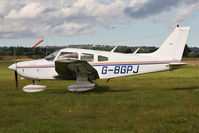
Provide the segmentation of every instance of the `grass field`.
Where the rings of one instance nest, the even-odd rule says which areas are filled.
[[[199,66],[187,66],[179,70],[157,73],[135,76],[124,78],[113,79],[108,83],[103,80],[97,80],[99,87],[98,87],[92,91],[84,93],[70,93],[65,89],[74,81],[43,81],[37,84],[45,84],[49,87],[44,92],[27,94],[21,90],[15,91],[14,72],[7,69],[10,63],[0,63],[0,132],[29,133],[39,132],[44,133],[61,133],[59,132],[68,133],[73,132],[81,133],[85,132],[120,133],[130,133],[134,132],[143,133],[160,133],[179,132],[190,133],[199,132]],[[32,83],[30,81],[19,80],[20,88],[21,88],[25,85]]]

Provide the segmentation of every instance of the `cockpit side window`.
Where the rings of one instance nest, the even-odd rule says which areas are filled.
[[[81,60],[89,62],[93,62],[94,60],[94,55],[93,54],[83,53],[81,55]]]
[[[103,56],[99,55],[98,58],[98,60],[99,62],[104,61],[108,61],[108,57]]]
[[[54,61],[54,60],[59,52],[59,51],[60,50],[56,51],[53,53],[49,55],[44,58],[45,59],[49,61]]]
[[[59,56],[58,55],[58,60],[63,59],[78,59],[78,53],[76,52],[61,52]]]

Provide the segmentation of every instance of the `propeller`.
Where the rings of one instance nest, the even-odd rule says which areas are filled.
[[[16,49],[15,46],[13,51],[14,57],[14,63],[11,67],[10,65],[10,69],[14,70],[15,76],[16,90],[18,90],[18,78],[17,67],[16,54]],[[45,40],[41,39],[33,46],[33,51],[36,47],[36,46],[40,44],[40,43],[44,41]],[[13,66],[14,68],[12,68]],[[15,64],[15,67],[14,66]]]
[[[15,78],[16,86],[16,90],[18,90],[18,77],[17,68],[16,55],[16,49],[14,47],[14,56],[15,70]]]
[[[16,70],[15,73],[15,77],[16,87],[16,91],[18,88],[18,75]]]

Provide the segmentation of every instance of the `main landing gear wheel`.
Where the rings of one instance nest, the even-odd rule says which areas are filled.
[[[88,91],[94,89],[97,85],[98,84],[92,81],[89,81],[88,78],[88,76],[86,76],[78,75],[77,77],[76,84],[70,85],[68,88],[69,91],[74,92],[81,92]]]

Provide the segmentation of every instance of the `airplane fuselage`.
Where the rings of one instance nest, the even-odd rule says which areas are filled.
[[[94,50],[82,49],[70,48],[62,49],[53,53],[45,58],[40,60],[28,61],[16,63],[10,66],[9,68],[15,71],[15,75],[16,87],[18,86],[18,78],[17,74],[26,79],[37,80],[59,80],[57,79],[66,80],[76,80],[76,84],[68,86],[68,91],[87,91],[92,89],[97,85],[91,80],[100,79],[107,79],[119,77],[135,75],[155,72],[171,70],[179,68],[187,63],[181,63],[182,57],[188,34],[190,30],[190,27],[181,27],[177,26],[174,30],[164,42],[159,49],[152,53],[144,54],[138,54],[137,52],[138,50],[131,54],[118,53],[114,52],[115,48],[110,52]],[[27,92],[36,92],[45,90],[46,86],[42,86],[34,85],[34,81],[32,85],[24,86],[23,90]]]
[[[44,58],[44,59],[30,61],[20,62],[16,64],[13,64],[16,69],[17,73],[22,77],[26,79],[41,80],[56,80],[55,76],[59,76],[58,75],[55,69],[55,61],[60,59],[60,55],[61,56],[65,54],[66,55],[65,57],[61,57],[61,59],[71,59],[69,58],[80,60],[86,60],[92,66],[97,70],[100,79],[105,79],[118,77],[135,75],[140,74],[155,72],[161,71],[170,70],[169,64],[175,62],[179,62],[181,61],[173,60],[167,60],[163,58],[152,57],[154,56],[150,54],[127,54],[111,52],[94,50],[78,49],[67,48],[61,50],[57,52],[53,58],[53,59]],[[67,55],[67,54],[71,54],[72,55]],[[82,56],[87,55],[84,57]]]

